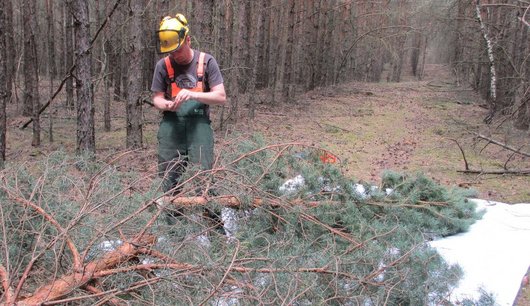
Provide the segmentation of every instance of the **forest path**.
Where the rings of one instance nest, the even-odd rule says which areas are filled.
[[[483,100],[467,87],[457,86],[448,68],[442,65],[427,65],[424,80],[418,81],[413,78],[406,79],[399,83],[348,83],[333,87],[318,89],[300,96],[294,104],[275,107],[258,105],[255,120],[240,120],[231,129],[238,131],[260,132],[271,142],[299,141],[329,149],[339,157],[348,175],[362,181],[378,184],[383,171],[388,169],[408,173],[421,172],[447,186],[457,186],[476,189],[480,198],[510,203],[530,202],[530,176],[462,174],[456,171],[465,169],[463,157],[456,142],[463,148],[470,168],[474,170],[502,170],[505,163],[508,169],[530,169],[530,159],[516,154],[501,147],[476,138],[475,133],[480,133],[526,152],[530,151],[529,133],[514,129],[501,119],[487,126],[481,121],[487,115]]]

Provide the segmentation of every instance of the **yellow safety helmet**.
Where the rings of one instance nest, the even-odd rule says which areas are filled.
[[[160,23],[160,27],[158,31],[160,53],[166,53],[174,51],[180,48],[184,42],[189,32],[188,22],[185,17],[181,14],[177,14],[175,17],[165,16]]]

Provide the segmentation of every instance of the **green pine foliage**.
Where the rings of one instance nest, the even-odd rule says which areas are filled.
[[[381,188],[365,187],[366,193],[358,193],[355,180],[344,176],[339,165],[322,163],[322,149],[292,144],[267,145],[260,136],[248,139],[234,141],[235,145],[223,148],[214,170],[197,175],[198,168],[190,168],[184,179],[188,180],[182,190],[181,196],[194,196],[207,187],[214,200],[207,206],[210,211],[220,212],[223,208],[215,196],[234,195],[244,204],[232,214],[237,215],[236,228],[230,239],[203,214],[203,207],[181,208],[155,205],[153,200],[160,196],[160,179],[119,170],[118,166],[86,157],[72,157],[60,152],[52,154],[43,160],[9,168],[2,172],[0,199],[2,203],[3,237],[15,238],[1,241],[10,251],[0,254],[0,262],[5,263],[9,256],[13,279],[20,277],[24,268],[37,253],[39,258],[24,289],[27,293],[59,275],[71,272],[71,257],[64,243],[66,237],[33,209],[16,202],[15,197],[26,199],[41,207],[63,227],[88,262],[119,246],[123,237],[131,237],[143,229],[159,238],[154,249],[176,262],[188,264],[187,268],[157,268],[145,274],[128,271],[103,277],[100,281],[104,290],[128,287],[147,278],[157,278],[156,282],[116,296],[134,304],[179,305],[183,304],[232,305],[282,304],[297,305],[421,305],[447,303],[446,298],[462,274],[458,267],[449,265],[427,244],[427,240],[464,231],[478,218],[474,205],[466,199],[471,194],[458,189],[448,189],[420,174],[412,176],[390,172],[385,173]],[[169,263],[158,257],[140,256],[134,264]],[[291,189],[279,188],[288,180],[298,176],[304,179]],[[81,300],[82,305],[97,303],[98,297]],[[252,205],[257,198],[264,202],[258,208]],[[154,224],[149,221],[160,212]],[[123,263],[124,268],[134,263]]]

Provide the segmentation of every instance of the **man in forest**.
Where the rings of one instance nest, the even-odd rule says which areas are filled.
[[[220,70],[215,58],[208,54],[192,49],[189,29],[187,20],[182,14],[178,14],[174,17],[166,17],[161,21],[158,33],[160,53],[169,54],[157,62],[151,86],[153,105],[163,113],[158,133],[158,157],[159,173],[163,178],[163,191],[171,195],[176,195],[180,191],[178,187],[180,177],[188,165],[200,165],[202,170],[211,169],[213,161],[213,149],[214,143],[210,117],[210,105],[223,105],[226,101],[226,95]]]

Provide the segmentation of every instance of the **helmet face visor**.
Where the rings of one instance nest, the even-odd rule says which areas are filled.
[[[166,29],[157,31],[158,39],[158,50],[162,53],[168,53],[176,50],[180,48],[184,43],[186,36],[186,31],[183,27],[181,30],[176,30]]]

